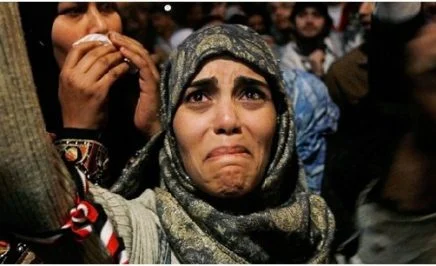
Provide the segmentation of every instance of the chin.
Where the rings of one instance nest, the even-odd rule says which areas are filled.
[[[235,198],[242,197],[247,194],[254,189],[255,184],[254,183],[254,178],[244,175],[240,172],[236,173],[226,173],[219,177],[218,176],[217,183],[218,183],[217,188],[213,190],[216,191],[215,195],[222,198]]]

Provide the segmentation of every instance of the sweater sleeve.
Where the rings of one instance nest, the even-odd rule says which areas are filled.
[[[148,189],[137,198],[129,201],[118,195],[97,186],[92,186],[90,191],[92,192],[95,202],[101,204],[119,236],[122,238],[127,252],[127,256],[129,259],[129,263],[138,264],[155,264],[160,263],[161,250],[159,249],[161,239],[160,234],[162,231],[159,220],[156,214],[156,205],[154,192]]]

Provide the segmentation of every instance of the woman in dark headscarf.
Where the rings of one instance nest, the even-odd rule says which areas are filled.
[[[20,3],[20,13],[33,75],[47,131],[57,135],[55,143],[63,158],[77,167],[91,182],[106,187],[113,183],[113,177],[118,177],[128,158],[146,142],[146,134],[152,131],[143,130],[143,134],[135,128],[134,117],[138,121],[134,107],[141,105],[138,96],[154,89],[153,96],[157,95],[158,73],[154,79],[148,75],[151,66],[142,63],[148,56],[144,48],[120,33],[122,25],[116,3],[110,3],[64,2],[62,3]],[[35,258],[26,254],[27,245],[17,242],[10,236],[1,234],[0,238],[8,240],[4,244],[5,248],[0,250],[0,263],[30,262]],[[112,40],[110,45],[95,44],[90,50],[89,43],[74,45],[78,40],[89,34],[100,34],[100,37],[113,37],[115,32],[118,40]],[[127,58],[139,71],[134,74],[126,74],[128,66],[122,58]],[[159,97],[155,96],[156,101],[148,101],[141,113],[146,114],[147,108],[152,109],[153,103],[157,103]],[[156,184],[156,180],[149,179],[148,187]],[[157,121],[157,108],[151,112]],[[70,59],[76,55],[76,64]],[[123,49],[131,55],[122,54]],[[110,164],[106,162],[109,152]],[[87,69],[79,67],[87,64]],[[132,61],[132,53],[136,59]]]
[[[136,74],[128,74],[124,68],[122,73],[112,73],[115,69],[119,70],[123,63],[113,60],[114,51],[101,55],[102,45],[82,48],[88,44],[74,44],[88,34],[100,34],[109,37],[116,48],[116,53],[121,53],[121,46],[142,56],[142,61],[148,55],[144,48],[126,36],[121,34],[122,24],[116,3],[63,2],[65,3],[23,3],[19,4],[29,57],[41,107],[48,132],[54,133],[57,137],[57,145],[62,154],[75,147],[82,151],[83,158],[108,152],[111,161],[109,165],[110,175],[104,170],[88,169],[92,177],[92,181],[106,187],[113,183],[113,178],[118,176],[130,156],[144,144],[149,132],[135,127],[134,119],[139,94],[151,83],[157,91],[158,76],[144,81],[144,69],[153,68],[155,65],[143,67]],[[108,65],[106,72],[98,79],[93,76],[99,65]],[[112,37],[115,32],[124,40],[124,44],[117,43]],[[96,141],[103,143],[107,149],[93,146]],[[111,82],[101,82],[111,75],[115,77]],[[76,61],[67,59],[76,53]],[[85,161],[81,167],[90,168]],[[98,54],[100,58],[93,58],[92,54]],[[80,65],[87,65],[89,67],[80,69]],[[151,100],[148,106],[152,107]]]
[[[99,187],[90,186],[94,204],[102,205],[126,247],[126,257],[133,263],[326,263],[334,229],[334,219],[324,201],[318,196],[308,193],[303,173],[296,157],[293,111],[285,93],[279,68],[271,51],[261,37],[246,27],[233,25],[222,25],[204,28],[191,35],[172,56],[164,71],[161,82],[161,120],[164,130],[149,141],[112,189],[130,200]],[[142,183],[154,172],[159,172],[163,186],[154,190],[144,189]],[[23,195],[21,199],[27,199],[33,195]],[[158,157],[160,162],[154,164],[153,159]],[[47,186],[44,182],[34,186]],[[51,175],[47,178],[57,178]]]

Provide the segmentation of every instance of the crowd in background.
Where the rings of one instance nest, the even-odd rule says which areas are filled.
[[[365,20],[360,19],[371,12],[368,8],[360,10],[360,3],[296,3],[292,2],[248,3],[225,2],[217,3],[192,3],[188,2],[180,3],[166,2],[162,3],[118,3],[123,18],[124,32],[138,40],[153,54],[156,62],[162,62],[168,56],[169,52],[179,45],[190,33],[206,25],[222,23],[247,25],[260,34],[270,45],[282,61],[283,65],[295,68],[300,68],[315,73],[319,76],[325,75],[330,65],[337,59],[359,45],[364,41]]]
[[[109,36],[116,47],[126,44],[144,58],[135,57],[124,51],[123,58],[138,65],[142,62],[145,71],[126,75],[107,87],[109,103],[108,108],[109,120],[103,130],[65,125],[65,106],[68,102],[76,109],[89,113],[89,108],[81,108],[77,97],[72,101],[62,84],[73,79],[58,61],[52,74],[49,67],[35,68],[39,60],[48,61],[33,45],[40,46],[40,39],[34,38],[38,33],[32,8],[22,5],[21,15],[36,87],[47,131],[57,134],[55,143],[65,161],[69,161],[69,149],[79,142],[72,144],[71,139],[89,139],[93,141],[81,145],[103,158],[95,166],[105,171],[109,168],[112,177],[127,175],[124,166],[133,167],[139,149],[161,128],[157,126],[138,127],[137,110],[144,110],[142,122],[159,120],[157,100],[143,100],[141,108],[133,108],[139,93],[142,98],[150,90],[169,93],[186,88],[186,84],[178,87],[170,82],[165,86],[167,71],[195,72],[197,66],[205,67],[199,62],[190,62],[189,51],[198,56],[196,52],[210,25],[237,24],[247,26],[229,34],[238,40],[238,49],[247,45],[242,37],[250,28],[259,34],[247,35],[257,39],[256,43],[269,46],[275,59],[267,62],[278,66],[281,85],[290,98],[282,97],[291,107],[295,132],[285,132],[295,137],[295,148],[299,164],[305,173],[307,189],[325,199],[334,216],[336,225],[330,250],[333,260],[341,263],[356,262],[423,262],[433,261],[432,249],[423,249],[394,259],[398,247],[421,247],[420,243],[408,242],[414,231],[424,227],[422,239],[433,237],[425,235],[434,216],[433,198],[425,188],[435,171],[432,162],[435,158],[429,143],[433,143],[435,115],[425,116],[435,109],[432,90],[425,98],[425,90],[434,86],[434,80],[428,75],[435,63],[421,64],[427,57],[431,58],[431,26],[421,31],[428,22],[436,20],[436,5],[428,1],[416,8],[413,4],[377,10],[374,2],[190,2],[117,2],[107,6],[100,4],[78,5],[79,9],[72,8],[52,10],[53,19],[68,12],[73,19],[76,11],[81,14],[120,14],[123,33],[130,39],[111,32]],[[96,171],[96,179],[87,178],[98,186],[109,187],[115,182]],[[206,51],[225,45],[225,39],[208,39]],[[52,41],[56,57],[57,41],[51,24],[47,24],[52,31],[51,40],[43,43],[42,48]],[[254,70],[266,62],[254,60],[250,50],[243,59],[256,61]],[[404,239],[399,233],[408,218],[412,229],[404,231]],[[184,40],[195,35],[195,49]],[[160,180],[145,180],[150,187],[156,186]],[[167,63],[186,62],[181,69]],[[411,99],[417,99],[422,108],[410,103]],[[407,51],[416,57],[407,56],[405,46],[412,39]],[[409,88],[421,89],[411,96]],[[403,206],[394,206],[393,202],[410,203]],[[64,31],[59,33],[60,39],[69,35]],[[410,134],[419,141],[410,143]],[[129,85],[137,90],[126,92]],[[158,165],[157,156],[150,164]],[[49,72],[53,80],[45,79]],[[0,262],[9,262],[1,256]],[[98,33],[107,34],[107,29]],[[134,42],[130,38],[139,42],[143,47]],[[188,62],[193,69],[187,69]],[[93,142],[101,142],[100,147]]]

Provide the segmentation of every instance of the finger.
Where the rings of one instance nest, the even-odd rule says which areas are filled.
[[[151,55],[147,53],[145,57],[146,61],[147,59],[148,66],[149,66],[154,78],[155,78],[156,81],[159,81],[160,77],[159,73],[153,60],[151,57]]]
[[[101,79],[97,82],[102,88],[106,88],[106,92],[103,93],[107,93],[107,91],[113,84],[116,80],[117,80],[127,72],[129,68],[129,66],[126,62],[122,62],[124,63],[119,64],[112,68],[103,75]]]
[[[108,37],[113,41],[114,45],[119,45],[121,50],[125,49],[130,50],[140,56],[139,57],[135,56],[131,53],[125,52],[124,55],[136,66],[140,69],[145,66],[142,61],[145,60],[152,74],[153,78],[157,81],[159,80],[159,73],[150,55],[146,49],[142,45],[142,44],[135,40],[128,37],[115,32],[111,32]]]
[[[148,56],[148,51],[138,42],[128,37],[115,32],[113,32],[109,34],[109,35],[114,45],[118,47],[120,49],[123,47],[139,55],[144,58]]]
[[[108,36],[109,36],[109,38],[116,47],[126,46],[135,51],[138,52],[143,49],[144,49],[141,43],[133,39],[116,32],[110,32]]]
[[[99,80],[103,76],[111,69],[117,65],[118,65],[124,62],[124,58],[122,54],[118,51],[117,51],[101,56],[94,62],[86,73],[87,76],[91,77],[95,77],[95,80]]]
[[[127,49],[131,50],[144,58],[149,66],[154,78],[159,81],[159,73],[153,61],[148,52],[142,45],[142,44],[137,41],[133,39],[115,32],[109,34],[110,37],[114,44]]]
[[[138,54],[134,53],[126,48],[127,47],[121,47],[120,51],[122,52],[124,56],[132,62],[141,71],[148,71],[150,72],[152,76],[151,76],[155,81],[159,81],[159,73],[153,61],[147,51],[145,50],[141,53],[143,54]]]
[[[89,42],[81,43],[77,45],[72,47],[72,48],[68,53],[65,60],[63,67],[64,68],[71,68],[75,67],[82,57],[86,54],[91,50],[99,46],[102,46],[102,43],[97,41],[92,41],[94,42]]]
[[[91,50],[83,56],[77,64],[76,67],[77,68],[81,70],[81,72],[85,73],[89,71],[89,69],[95,65],[98,61],[104,59],[106,55],[111,54],[115,52],[118,52],[116,48],[112,45],[101,45],[103,46],[98,46]]]
[[[140,54],[136,53],[131,50],[126,48],[127,47],[122,47],[121,46],[120,51],[125,58],[126,58],[140,70],[140,75],[146,74],[147,71],[151,77],[153,76],[150,68],[144,54]]]

